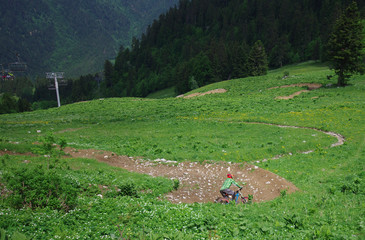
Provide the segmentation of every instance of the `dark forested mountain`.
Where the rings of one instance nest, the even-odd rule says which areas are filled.
[[[248,68],[248,58],[254,56],[254,47],[259,43],[264,44],[259,50],[265,49],[265,54],[260,55],[267,57],[261,62],[267,62],[269,67],[273,68],[292,63],[307,60],[321,60],[326,58],[325,48],[334,23],[344,9],[353,1],[351,0],[185,0],[180,0],[178,6],[170,9],[167,13],[162,15],[149,26],[146,32],[138,39],[133,40],[131,48],[121,48],[118,54],[114,66],[109,62],[105,62],[105,76],[104,95],[109,96],[145,96],[151,92],[175,85],[179,94],[191,90],[193,86],[200,86],[210,83],[236,77],[244,77],[251,74]],[[358,0],[357,3],[363,17],[364,15],[364,1]]]
[[[5,64],[17,61],[16,53],[20,54],[20,60],[27,62],[31,73],[44,74],[45,71],[66,71],[68,76],[77,76],[87,73],[102,70],[105,59],[114,58],[118,51],[121,44],[128,46],[133,36],[139,36],[153,20],[170,7],[176,4],[177,0],[112,0],[108,1],[99,0],[3,0],[0,6],[0,64]]]

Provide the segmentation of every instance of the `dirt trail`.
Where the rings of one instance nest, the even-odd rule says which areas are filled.
[[[182,98],[180,97],[187,99],[185,98],[190,98],[195,97],[202,96],[210,94],[224,93],[228,91],[225,89],[213,89],[215,90],[211,90],[203,93],[197,92],[199,93],[194,93],[184,96],[185,95],[180,95],[175,98]]]
[[[220,196],[219,190],[228,173],[233,174],[236,181],[247,183],[243,187],[242,191],[245,195],[252,194],[255,202],[272,200],[280,195],[280,191],[286,189],[289,194],[299,189],[283,178],[275,174],[253,165],[233,163],[209,163],[185,162],[179,163],[162,159],[157,159],[153,161],[146,161],[141,159],[124,156],[119,156],[111,152],[92,150],[78,150],[67,148],[65,151],[73,157],[77,157],[94,158],[101,162],[105,162],[113,166],[120,167],[131,171],[150,175],[155,177],[160,176],[166,177],[172,179],[177,179],[181,182],[179,189],[166,195],[166,198],[173,203],[213,202],[216,198]]]
[[[180,163],[163,159],[158,159],[151,161],[124,156],[120,156],[111,152],[92,150],[77,150],[66,147],[66,152],[75,157],[93,158],[117,167],[123,168],[129,171],[147,174],[155,177],[160,176],[166,177],[172,179],[177,179],[181,182],[179,189],[166,195],[166,198],[173,203],[178,203],[211,202],[219,196],[219,190],[223,182],[226,178],[226,173],[232,173],[237,181],[246,183],[243,187],[243,193],[246,195],[250,194],[254,196],[254,202],[268,201],[280,196],[281,191],[286,190],[288,194],[298,190],[298,188],[290,182],[280,176],[251,164],[245,163],[245,164],[221,162],[217,163],[208,163],[184,162]],[[313,128],[251,122],[247,124],[263,124],[286,128],[302,128],[315,130],[333,136],[337,138],[337,142],[332,144],[330,147],[335,147],[343,144],[345,140],[342,135],[332,132],[328,132]],[[314,151],[312,149],[298,154],[307,154]],[[283,155],[272,158],[277,159]],[[257,161],[266,161],[266,159]]]
[[[64,150],[73,157],[88,158],[92,158],[116,167],[120,167],[132,172],[136,172],[150,175],[155,177],[160,176],[166,177],[172,179],[177,179],[181,182],[179,189],[166,195],[166,198],[173,203],[186,203],[203,202],[201,203],[211,202],[219,196],[219,189],[226,177],[227,172],[233,174],[237,182],[246,182],[243,188],[243,193],[246,195],[250,194],[254,196],[254,202],[268,201],[280,196],[281,190],[287,190],[287,193],[295,192],[299,189],[290,182],[275,174],[250,164],[226,163],[227,162],[210,163],[184,162],[180,163],[163,159],[158,159],[151,161],[125,156],[119,156],[112,152],[89,149],[85,150],[81,149],[74,149],[69,147]],[[339,134],[332,132],[325,132],[317,129],[313,129],[335,137],[339,140],[330,147],[341,146],[344,142],[344,137]],[[10,155],[14,154],[27,156],[30,154],[19,154],[8,151],[0,151],[0,155],[8,154]],[[288,126],[268,124],[282,127],[300,128],[293,126]],[[310,150],[302,153],[307,154],[313,151]],[[272,159],[276,159],[283,156],[277,156]],[[263,124],[261,123],[251,123],[254,124]]]
[[[305,86],[309,89],[308,90],[304,90],[298,91],[288,96],[277,96],[276,99],[282,99],[286,100],[294,98],[296,96],[300,95],[301,93],[308,92],[312,90],[317,89],[323,86],[321,85],[323,84],[315,83],[300,83],[298,84],[293,84],[280,86],[269,88],[270,89],[282,88],[295,87],[303,87]]]
[[[298,188],[290,182],[275,174],[248,163],[243,164],[222,162],[214,163],[180,162],[180,163],[163,159],[158,159],[150,161],[126,156],[119,156],[112,152],[89,149],[85,150],[81,149],[74,149],[69,147],[64,150],[73,157],[88,158],[96,159],[116,167],[120,167],[132,172],[147,174],[154,177],[161,176],[173,179],[177,179],[181,182],[179,189],[166,195],[166,199],[174,203],[213,202],[216,198],[220,196],[219,190],[223,182],[226,178],[226,173],[232,173],[237,181],[246,183],[243,187],[243,191],[244,195],[252,194],[254,198],[254,202],[268,201],[280,196],[281,191],[286,190],[288,194],[298,190]],[[337,142],[332,144],[330,147],[335,147],[343,144],[345,140],[342,135],[332,132],[328,132],[313,128],[281,125],[264,123],[253,122],[248,124],[261,124],[270,125],[287,128],[301,128],[319,131],[337,138]],[[0,151],[0,155],[9,154],[28,155],[30,154],[19,154],[8,151]],[[295,154],[307,154],[314,151],[312,150]],[[273,157],[272,159],[278,159],[284,155]],[[257,162],[268,160],[265,159],[256,161]]]

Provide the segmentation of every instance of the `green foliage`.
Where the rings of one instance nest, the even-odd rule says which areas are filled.
[[[266,54],[265,49],[262,42],[260,40],[256,41],[252,48],[248,57],[246,66],[247,70],[247,74],[250,76],[258,76],[265,75],[267,74],[268,66],[267,58]]]
[[[287,189],[282,190],[280,191],[280,195],[281,197],[285,197],[287,194]]]
[[[2,94],[0,101],[0,114],[9,113],[13,113],[18,112],[17,103],[16,99],[10,94],[8,93],[4,93],[6,94]]]
[[[11,206],[17,209],[20,209],[24,207],[28,207],[32,209],[49,207],[48,208],[52,209],[68,211],[72,209],[76,206],[76,201],[79,191],[79,187],[77,183],[71,179],[60,177],[57,172],[44,170],[41,166],[35,166],[37,167],[15,169],[3,175],[7,188],[13,192],[5,199],[9,204]]]
[[[193,90],[199,88],[199,86],[197,82],[194,77],[193,75],[191,78],[190,76],[189,82],[189,86],[190,90]]]
[[[50,133],[49,133],[44,136],[39,137],[38,140],[41,144],[34,146],[31,151],[37,154],[44,155],[48,160],[48,169],[51,168],[57,167],[57,164],[61,162],[60,166],[61,166],[63,161],[60,160],[60,157],[64,155],[63,149],[67,146],[67,144],[66,140],[64,138],[56,139],[54,135]]]
[[[178,95],[188,92],[196,87],[191,80],[195,80],[199,87],[228,79],[241,77],[262,75],[266,74],[268,67],[275,68],[289,64],[307,60],[327,60],[324,51],[324,43],[329,37],[331,29],[339,12],[345,6],[345,1],[333,0],[322,2],[309,3],[303,0],[292,2],[286,2],[272,1],[269,5],[262,1],[216,1],[194,0],[183,1],[175,8],[171,8],[167,13],[163,14],[147,28],[147,32],[139,38],[132,41],[132,48],[121,47],[115,61],[113,74],[107,74],[113,77],[114,86],[108,89],[109,97],[131,96],[144,97],[153,92],[174,86]],[[359,0],[360,9],[364,9],[364,4]],[[261,39],[261,46],[256,46]],[[109,66],[106,72],[111,72]],[[118,90],[114,91],[116,85]]]
[[[174,179],[173,184],[173,189],[176,190],[178,189],[180,185],[180,181],[178,179]]]
[[[289,72],[287,71],[285,71],[283,77],[282,78],[284,79],[289,77]]]
[[[120,195],[124,196],[137,197],[138,197],[137,189],[136,188],[134,184],[132,183],[127,183],[119,186],[120,191]]]
[[[10,94],[11,93],[3,93],[5,94],[1,94],[0,103],[0,114],[14,113],[18,112],[22,112],[31,111],[31,105],[27,99],[22,98],[18,98],[18,99]]]
[[[152,93],[145,97],[147,98],[158,99],[167,98],[171,98],[176,96],[176,92],[174,87],[170,87],[172,88],[169,88]]]
[[[25,235],[18,232],[13,233],[13,236],[12,234],[10,238],[6,233],[7,232],[3,229],[0,229],[0,240],[26,240],[28,239]]]
[[[365,189],[364,179],[364,175],[362,172],[362,178],[356,175],[354,176],[349,176],[347,177],[345,182],[344,183],[341,187],[341,192],[345,193],[360,194],[365,194],[364,188]]]
[[[355,73],[363,73],[365,70],[364,57],[365,53],[363,48],[365,47],[363,43],[364,36],[363,31],[363,26],[356,2],[354,0],[336,22],[334,29],[328,44],[330,60],[333,68],[338,78],[337,86],[343,86],[347,85],[348,79]]]

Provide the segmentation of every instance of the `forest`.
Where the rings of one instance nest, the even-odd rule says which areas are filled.
[[[60,88],[61,99],[63,103],[68,103],[106,97],[145,97],[149,94],[167,88],[174,88],[177,95],[208,84],[234,78],[243,78],[249,76],[264,75],[268,69],[272,69],[308,60],[327,62],[327,43],[333,29],[333,25],[344,10],[353,1],[347,0],[328,0],[316,1],[312,0],[284,1],[275,0],[271,1],[257,0],[252,1],[230,0],[180,0],[179,3],[151,23],[139,38],[133,37],[131,46],[121,45],[117,54],[113,60],[105,59],[103,72],[95,71],[75,79],[67,79],[67,86]],[[22,89],[20,97],[26,98],[29,102],[33,102],[33,108],[47,108],[55,105],[55,91],[48,91],[47,80],[43,78],[38,78],[34,87],[34,93],[27,87]],[[365,12],[364,1],[356,1],[362,20]],[[15,88],[16,83],[7,83],[10,87],[4,84],[1,90]]]
[[[269,68],[274,68],[293,63],[310,60],[326,61],[326,45],[334,23],[344,9],[350,2],[337,0],[317,1],[302,0],[293,2],[288,0],[280,1],[266,1],[262,0],[250,1],[229,0],[231,1],[181,0],[177,8],[172,8],[149,26],[145,34],[139,39],[133,39],[132,48],[121,47],[113,65],[107,61],[104,68],[105,75],[104,92],[105,96],[133,96],[144,97],[153,91],[175,86],[177,95],[207,84],[233,78],[240,78],[252,75],[260,75],[260,73],[252,73],[250,69],[249,60],[257,47],[257,43],[262,43],[265,51],[261,57],[266,59]],[[364,3],[359,1],[359,7],[364,13]]]
[[[140,35],[152,20],[156,18],[170,7],[176,4],[178,0],[137,0],[131,1],[123,0],[111,1],[97,0],[81,1],[65,0],[61,1],[47,0],[13,0],[1,2],[0,29],[0,63],[6,68],[7,64],[17,61],[16,53],[20,56],[19,60],[28,63],[28,74],[33,80],[38,76],[43,77],[46,71],[65,71],[68,77],[75,77],[92,72],[102,71],[104,59],[114,58],[121,44],[128,46],[133,36]]]

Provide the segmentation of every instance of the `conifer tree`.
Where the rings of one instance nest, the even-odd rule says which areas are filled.
[[[256,76],[265,75],[267,74],[268,66],[268,62],[267,57],[263,43],[259,40],[255,42],[255,43],[251,49],[251,50],[248,57],[246,65],[247,72],[249,76]]]
[[[108,60],[106,60],[104,64],[104,71],[106,86],[107,88],[112,87],[113,83],[113,73],[114,69],[112,68],[114,68],[112,63]]]
[[[364,64],[363,60],[364,52],[363,37],[361,20],[356,2],[353,2],[345,11],[336,22],[328,44],[328,52],[331,63],[333,69],[338,77],[338,86],[345,86],[350,77],[355,73],[363,73],[364,69]]]

